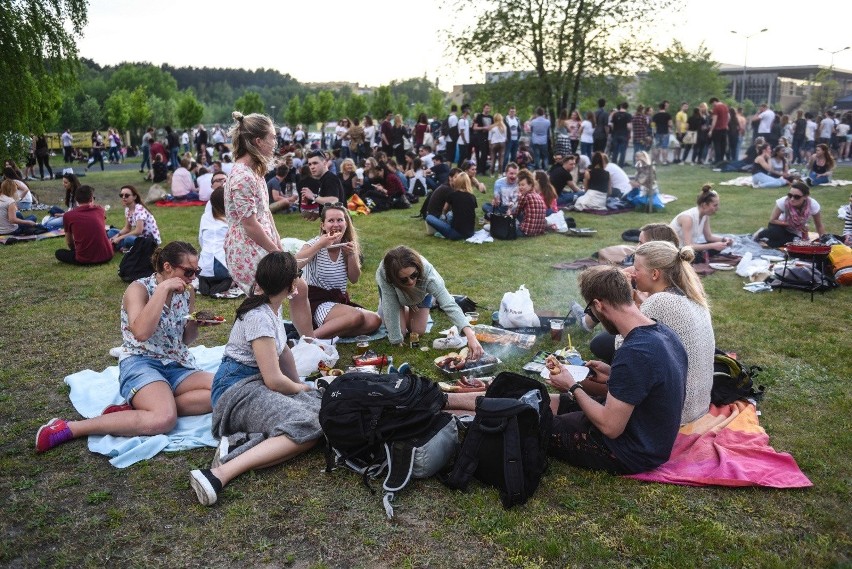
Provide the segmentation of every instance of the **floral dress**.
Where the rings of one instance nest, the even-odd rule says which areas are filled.
[[[235,283],[247,293],[254,282],[257,264],[268,253],[247,235],[243,223],[244,219],[254,214],[263,231],[276,243],[280,240],[269,206],[268,190],[265,181],[247,166],[236,162],[225,186],[225,206],[228,231],[223,244],[228,268]]]
[[[151,212],[141,204],[136,204],[131,212],[130,207],[125,208],[125,217],[127,222],[131,228],[135,228],[140,220],[143,224],[143,229],[141,237],[152,237],[158,245],[161,244],[161,238],[157,223]]]
[[[128,355],[140,355],[157,359],[165,363],[174,362],[191,369],[198,369],[195,360],[183,340],[183,334],[186,322],[186,317],[189,313],[190,292],[186,291],[182,293],[173,293],[170,305],[163,308],[158,324],[152,336],[147,340],[143,342],[138,341],[131,330],[127,311],[122,303],[120,318],[124,352]],[[150,299],[157,287],[156,274],[134,281],[144,285]]]

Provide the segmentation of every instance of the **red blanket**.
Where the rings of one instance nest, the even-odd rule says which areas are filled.
[[[732,404],[720,407],[711,405],[710,412],[692,423],[683,426],[679,432],[669,461],[650,472],[628,476],[637,480],[695,486],[727,486],[731,487],[758,486],[777,488],[800,488],[813,486],[811,482],[801,471],[790,454],[775,451],[769,444],[768,436],[759,423],[754,405],[744,401],[738,401]]]
[[[198,200],[194,201],[185,200],[181,201],[175,201],[161,200],[156,202],[155,201],[155,205],[162,207],[174,207],[197,206],[205,206],[206,202]]]

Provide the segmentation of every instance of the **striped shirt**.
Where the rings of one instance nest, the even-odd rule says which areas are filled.
[[[345,255],[338,249],[338,260],[333,262],[329,256],[329,249],[324,248],[319,250],[315,256],[304,267],[304,277],[306,284],[328,290],[336,289],[346,293],[348,285],[348,275]],[[318,306],[314,315],[314,319],[317,326],[321,325],[336,303],[332,302],[326,302]],[[310,247],[319,240],[319,235],[306,244]]]

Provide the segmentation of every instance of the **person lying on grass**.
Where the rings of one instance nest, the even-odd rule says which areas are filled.
[[[129,285],[123,297],[120,316],[123,341],[122,358],[119,363],[119,391],[127,403],[107,406],[100,417],[75,421],[54,418],[38,430],[36,437],[36,451],[41,453],[70,440],[90,435],[146,436],[169,433],[174,427],[178,416],[201,415],[211,412],[210,393],[213,375],[199,369],[187,346],[197,338],[199,326],[206,325],[185,317],[195,311],[195,294],[191,284],[199,271],[196,250],[188,243],[176,241],[155,250],[151,260],[156,272]]]
[[[254,288],[236,311],[236,318],[219,368],[213,381],[211,397],[213,408],[212,432],[222,438],[210,469],[191,470],[190,483],[200,503],[207,506],[215,504],[223,488],[236,477],[250,470],[272,466],[294,457],[313,447],[322,435],[318,418],[320,400],[313,389],[300,381],[293,356],[286,343],[287,338],[281,317],[281,304],[296,290],[298,274],[297,262],[292,254],[278,251],[267,254],[258,264]],[[248,434],[248,442],[230,440],[237,433]]]

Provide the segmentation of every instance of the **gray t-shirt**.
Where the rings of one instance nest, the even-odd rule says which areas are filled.
[[[269,304],[265,304],[246,313],[242,319],[237,319],[234,324],[224,353],[235,360],[249,366],[258,367],[251,345],[252,341],[259,338],[270,337],[274,339],[276,346],[276,350],[279,355],[283,352],[287,342],[286,332],[280,314],[276,315]]]

